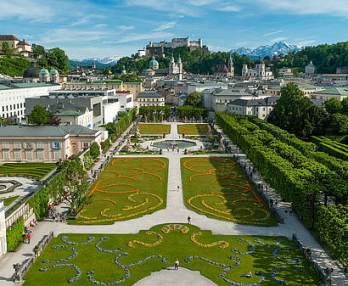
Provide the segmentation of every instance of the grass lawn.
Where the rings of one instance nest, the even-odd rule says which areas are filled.
[[[151,124],[139,123],[138,128],[141,135],[162,134],[169,134],[170,132],[170,125],[166,124]]]
[[[56,163],[7,163],[0,165],[0,176],[10,176],[29,177],[37,179],[41,179],[50,172],[56,167]]]
[[[181,134],[187,135],[204,136],[209,135],[210,131],[210,128],[208,124],[179,124],[178,127],[178,133]]]
[[[222,157],[190,157],[181,159],[181,166],[184,194],[184,200],[187,207],[193,210],[213,218],[231,221],[241,224],[245,224],[267,226],[272,226],[277,224],[277,220],[272,215],[270,211],[261,198],[256,192],[239,166],[237,162],[230,158]]]
[[[4,202],[4,206],[8,206],[9,205],[19,197],[20,196],[13,196],[11,197],[6,198],[2,201]]]
[[[88,194],[87,203],[71,223],[86,224],[109,224],[115,221],[126,220],[145,215],[166,207],[167,180],[168,174],[168,160],[164,158],[136,158],[125,157],[113,159],[100,175],[97,180],[92,186]]]
[[[24,278],[26,286],[67,285],[131,285],[154,272],[170,267],[172,268],[177,257],[182,267],[197,271],[220,286],[237,285],[249,285],[274,286],[282,284],[293,286],[319,285],[318,278],[306,261],[294,242],[282,237],[213,235],[210,231],[203,231],[193,225],[177,224],[167,224],[153,227],[150,231],[142,231],[137,234],[106,235],[102,234],[74,234],[60,235],[52,240]],[[242,276],[250,272],[253,275],[249,278]],[[177,283],[180,285],[180,276]]]

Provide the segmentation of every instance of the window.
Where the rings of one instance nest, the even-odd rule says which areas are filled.
[[[39,149],[43,149],[44,147],[44,143],[42,142],[37,142],[36,146],[38,150]]]
[[[33,160],[32,151],[26,151],[26,160],[32,161]]]
[[[21,149],[21,142],[14,142],[14,148],[17,149]]]
[[[42,151],[37,151],[37,159],[40,160],[44,160],[44,152]]]
[[[20,161],[21,159],[21,151],[14,151],[14,157],[16,161]]]
[[[3,160],[8,161],[9,159],[9,152],[7,151],[3,151]]]
[[[61,159],[61,152],[59,151],[54,151],[53,156],[54,156],[54,160],[58,160]]]
[[[61,147],[60,146],[60,142],[54,141],[56,142],[52,142],[52,149],[60,149]]]

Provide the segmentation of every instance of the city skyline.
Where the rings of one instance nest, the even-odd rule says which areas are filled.
[[[245,47],[254,48],[260,45],[271,44],[278,41],[284,41],[302,46],[338,42],[347,40],[345,28],[348,24],[348,4],[346,0],[323,1],[319,0],[284,0],[275,2],[271,0],[242,1],[238,0],[231,1],[225,0],[182,0],[174,1],[164,0],[160,1],[148,0],[144,1],[136,0],[109,0],[105,1],[95,0],[64,1],[20,0],[14,0],[10,2],[0,1],[0,25],[2,34],[14,34],[31,42],[43,45],[47,48],[60,47],[66,51],[69,57],[79,59],[93,57],[122,56],[129,55],[146,45],[148,41],[168,40],[174,37],[184,37],[188,36],[194,39],[202,38],[211,50],[220,50],[227,51],[234,48]]]

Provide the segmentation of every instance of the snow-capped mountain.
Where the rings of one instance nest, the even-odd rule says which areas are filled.
[[[70,64],[72,67],[81,66],[79,67],[87,66],[91,66],[95,63],[97,68],[104,68],[106,67],[115,65],[120,57],[118,56],[110,56],[112,57],[96,58],[87,58],[82,60],[78,60],[74,59],[70,60]]]
[[[296,51],[300,50],[300,47],[296,45],[292,45],[285,42],[279,41],[281,42],[276,42],[272,45],[268,45],[260,46],[254,49],[247,48],[243,47],[236,49],[231,50],[231,52],[235,52],[239,54],[240,55],[245,55],[252,58],[262,58],[267,56],[271,57],[277,55],[283,54],[288,54],[289,52]]]

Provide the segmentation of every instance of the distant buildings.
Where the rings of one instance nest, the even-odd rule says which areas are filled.
[[[23,39],[24,40],[19,40],[16,36],[12,35],[0,35],[0,54],[4,52],[2,51],[3,43],[7,43],[10,48],[13,49],[14,53],[17,54],[21,55],[25,57],[31,57],[32,55],[32,46]]]
[[[312,98],[316,100],[317,103],[321,105],[325,103],[325,101],[330,100],[328,99],[334,98],[340,101],[341,101],[345,98],[348,97],[348,88],[340,87],[330,87],[320,91],[316,92],[312,94]]]
[[[14,125],[0,128],[0,162],[55,162],[60,160],[64,160],[78,154],[82,151],[88,149],[93,142],[101,143],[103,139],[102,136],[102,132],[76,125],[54,126],[28,126]]]
[[[192,40],[188,37],[184,38],[174,38],[169,42],[165,41],[157,42],[149,42],[145,49],[145,55],[149,57],[157,56],[158,57],[165,57],[165,48],[169,48],[174,49],[180,47],[186,47],[190,49],[191,50],[200,49],[204,49],[208,50],[206,46],[203,46],[203,42],[202,39],[194,40]],[[139,52],[138,50],[138,55],[140,55]]]
[[[52,91],[59,90],[61,86],[57,84],[39,83],[13,83],[11,84],[0,84],[0,117],[5,118],[13,119],[17,122],[22,122],[25,118],[25,98],[35,97],[46,96]]]

